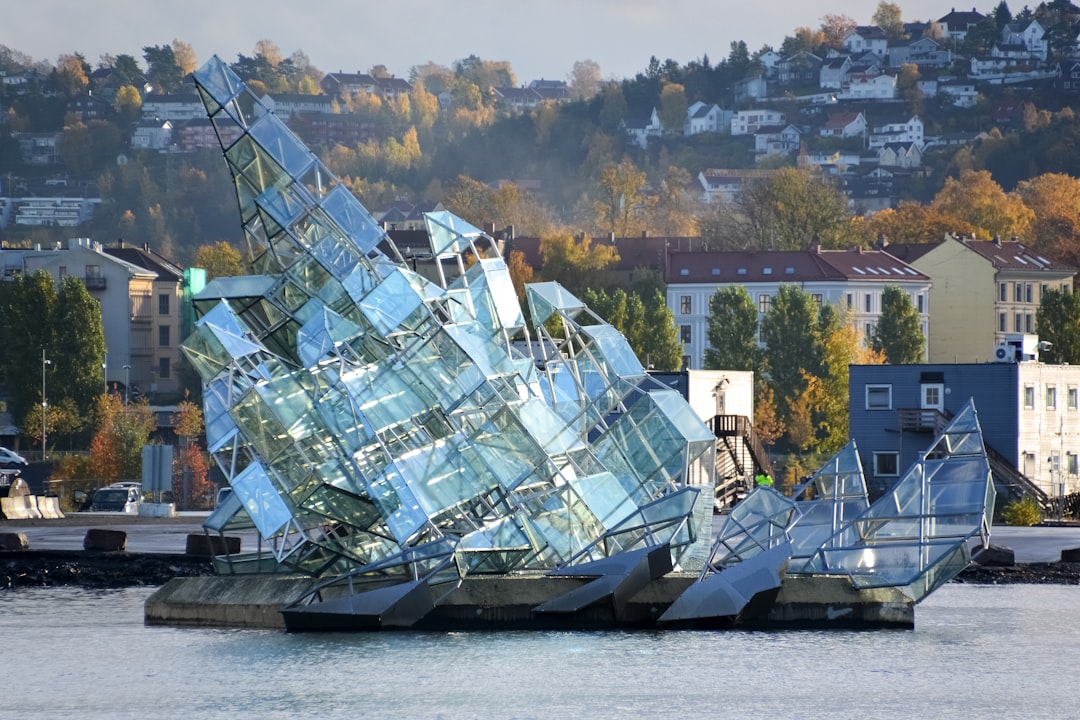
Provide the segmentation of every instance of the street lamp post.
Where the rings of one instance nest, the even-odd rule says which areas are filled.
[[[42,460],[45,461],[46,443],[46,416],[47,408],[46,385],[46,366],[51,364],[51,360],[46,359],[46,352],[44,347],[42,350],[42,439]]]
[[[129,404],[130,398],[130,372],[131,366],[128,364],[124,364],[123,368],[125,371],[125,406]]]

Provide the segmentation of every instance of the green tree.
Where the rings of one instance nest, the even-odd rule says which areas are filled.
[[[146,62],[148,69],[146,76],[156,93],[163,94],[169,94],[179,89],[182,84],[184,76],[183,70],[177,61],[173,47],[169,45],[143,46],[143,56]]]
[[[818,307],[810,295],[794,285],[782,284],[772,301],[772,305],[761,321],[761,338],[766,347],[763,352],[763,365],[765,377],[775,396],[778,416],[785,426],[791,427],[792,409],[807,387],[807,376],[817,376],[821,366],[821,349],[817,331],[818,321]]]
[[[0,380],[9,393],[11,414],[25,427],[24,420],[36,404],[39,408],[42,401],[42,386],[32,379],[41,378],[44,370],[46,387],[51,387],[55,374],[55,365],[43,365],[43,350],[46,360],[54,357],[56,298],[55,286],[51,276],[43,270],[29,275],[17,275],[12,282],[0,282],[0,344]],[[61,398],[46,391],[52,402],[58,402]]]
[[[1071,365],[1080,364],[1080,294],[1051,289],[1044,293],[1036,317],[1036,329],[1040,340],[1050,342],[1050,347],[1041,353],[1041,361],[1052,364],[1067,363]]]
[[[891,285],[884,288],[882,299],[882,312],[879,320],[871,332],[870,345],[874,350],[883,354],[889,364],[916,364],[924,361],[926,340],[921,328],[921,319],[908,294],[897,286]]]
[[[744,285],[733,285],[718,289],[710,301],[710,314],[708,324],[709,347],[705,350],[704,363],[706,369],[724,369],[750,371],[757,369],[759,352],[757,343],[758,327],[758,312],[753,300]]]
[[[647,368],[662,371],[673,371],[683,369],[683,348],[672,310],[668,307],[663,293],[657,288],[653,294],[645,299],[645,332],[640,348],[634,351]]]
[[[105,390],[103,366],[106,350],[100,303],[90,295],[84,283],[77,278],[70,275],[63,280],[58,291],[54,315],[53,367],[54,371],[50,395],[70,399],[81,417],[91,417],[98,396]]]

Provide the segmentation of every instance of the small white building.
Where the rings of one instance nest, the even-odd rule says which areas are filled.
[[[760,128],[766,126],[786,125],[786,116],[783,112],[765,109],[736,111],[731,120],[731,135],[752,135]]]
[[[708,104],[698,101],[693,104],[688,108],[687,119],[684,129],[684,134],[688,136],[708,132],[729,132],[733,111],[721,109],[717,104]]]

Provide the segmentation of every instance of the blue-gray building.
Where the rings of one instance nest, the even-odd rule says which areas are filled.
[[[1080,367],[1010,360],[977,364],[853,365],[850,369],[849,435],[856,441],[871,494],[879,494],[892,485],[931,443],[935,434],[969,399],[973,398],[1001,498],[1022,493],[1054,497],[1080,491],[1080,412],[1078,406]]]

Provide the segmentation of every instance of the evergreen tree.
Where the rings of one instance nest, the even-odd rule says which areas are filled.
[[[1043,351],[1040,357],[1043,362],[1054,364],[1067,363],[1073,365],[1080,364],[1080,294],[1052,289],[1044,293],[1036,317],[1036,327],[1040,340],[1050,342],[1049,348]]]
[[[896,286],[888,286],[883,290],[882,303],[882,312],[878,322],[871,332],[870,345],[875,351],[883,353],[889,364],[914,364],[924,361],[926,340],[921,328],[920,318],[907,293]]]
[[[708,324],[709,347],[705,350],[704,363],[706,369],[722,369],[749,371],[757,369],[759,352],[757,343],[758,323],[758,312],[750,295],[743,285],[734,285],[718,289],[710,301],[710,314]]]

